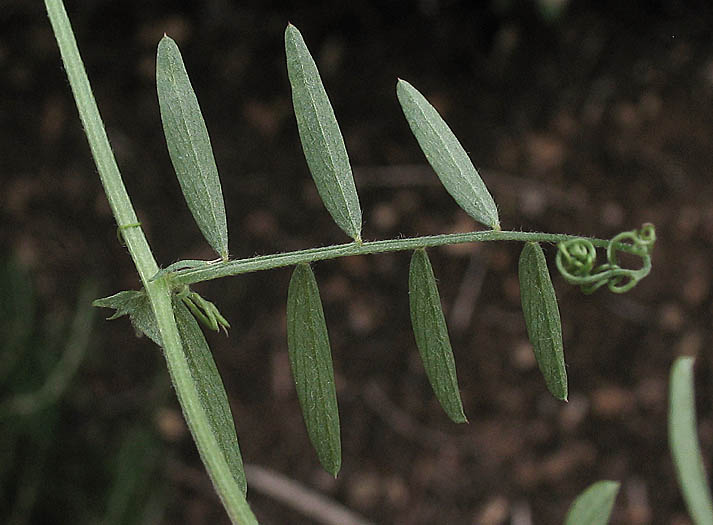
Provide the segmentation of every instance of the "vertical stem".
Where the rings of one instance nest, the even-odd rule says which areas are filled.
[[[256,520],[234,479],[212,431],[206,414],[202,408],[176,324],[171,301],[171,290],[165,278],[148,281],[159,270],[141,226],[134,226],[120,229],[151,302],[162,339],[167,365],[185,417],[204,464],[216,490],[232,522],[238,524],[257,524]],[[124,185],[97,107],[62,0],[45,0],[46,7],[57,41],[79,112],[104,189],[119,227],[138,224],[138,220]]]
[[[133,225],[139,223],[122,179],[94,98],[69,20],[63,4],[62,0],[45,0],[46,7],[58,44],[66,71],[84,129],[108,200],[118,225]],[[146,281],[151,276],[150,272],[158,272],[158,267],[150,249],[142,229],[138,227],[131,227],[120,230],[122,234],[142,280]]]

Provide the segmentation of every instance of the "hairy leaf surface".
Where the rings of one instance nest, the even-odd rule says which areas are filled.
[[[227,222],[221,185],[207,129],[194,91],[185,68],[179,48],[171,38],[164,36],[158,46],[156,70],[157,91],[164,132],[170,156],[184,196],[197,224],[207,241],[225,261],[228,257],[228,243]]]
[[[285,44],[288,74],[292,90],[293,105],[303,150],[311,173],[319,193],[327,209],[338,226],[348,235],[357,241],[361,241],[362,214],[349,160],[343,138],[332,107],[323,85],[316,65],[307,47],[301,34],[295,26],[288,25],[285,34]]]
[[[326,470],[336,477],[341,467],[341,450],[339,418],[330,345],[321,301],[317,284],[309,264],[302,263],[295,267],[289,286],[287,305],[287,332],[289,359],[301,409],[309,437],[316,451],[319,461]]]
[[[409,296],[412,325],[418,349],[430,383],[436,396],[446,413],[454,422],[463,423],[467,421],[463,409],[458,385],[454,358],[433,270],[425,250],[419,249],[414,252],[411,260],[409,276]]]
[[[519,261],[519,277],[522,306],[529,339],[533,347],[538,365],[544,377],[548,390],[559,399],[567,401],[568,391],[562,339],[561,321],[556,297],[542,249],[537,243],[527,242],[522,250]]]
[[[445,188],[463,210],[475,220],[494,229],[500,229],[497,207],[491,195],[461,144],[441,116],[422,94],[406,81],[399,79],[397,86],[397,95],[403,111],[411,129],[428,161],[438,176]]]

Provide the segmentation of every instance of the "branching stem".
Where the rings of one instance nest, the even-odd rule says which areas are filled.
[[[257,523],[240,489],[235,482],[210,426],[207,414],[202,408],[180,337],[172,308],[171,291],[166,279],[149,280],[157,273],[158,268],[126,190],[104,128],[64,5],[62,0],[45,0],[45,4],[57,41],[68,78],[100,177],[114,216],[149,297],[160,333],[169,371],[187,422],[209,475],[232,522],[238,524],[252,525]]]
[[[555,243],[580,238],[574,235],[527,232],[487,230],[482,231],[364,242],[360,244],[353,242],[344,244],[248,258],[223,262],[206,262],[202,265],[197,261],[191,261],[192,267],[171,272],[169,267],[152,278],[154,279],[167,273],[171,273],[170,282],[175,286],[191,284],[223,277],[242,274],[312,262],[349,256],[373,254],[402,251],[457,244],[492,241],[510,241]],[[596,247],[606,248],[611,241],[595,238],[586,238]],[[622,244],[620,250],[630,252],[630,246]],[[181,267],[180,261],[176,266]]]

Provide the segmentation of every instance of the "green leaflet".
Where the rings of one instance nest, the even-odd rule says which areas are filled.
[[[200,399],[200,404],[208,419],[213,434],[237,484],[245,495],[247,487],[241,455],[233,419],[227,395],[220,376],[206,340],[196,320],[181,299],[174,295],[172,301],[174,314],[191,375]],[[143,291],[123,291],[112,296],[94,301],[93,306],[113,308],[117,311],[108,319],[114,319],[128,314],[136,330],[145,334],[160,346],[161,340],[156,321],[147,294]]]
[[[433,270],[425,250],[417,248],[412,255],[409,276],[409,296],[412,325],[416,341],[429,381],[436,396],[448,416],[456,423],[468,422],[463,410],[458,384],[454,358]]]
[[[207,415],[212,431],[237,484],[245,495],[247,489],[247,485],[235,427],[228,398],[218,370],[205,338],[196,320],[183,302],[174,297],[173,306],[178,328],[194,382],[200,398],[203,409]]]
[[[226,216],[221,185],[207,129],[195,94],[187,74],[178,46],[171,38],[164,36],[158,46],[156,70],[157,91],[164,132],[170,156],[184,196],[197,224],[207,241],[225,261],[228,257],[228,240]]]
[[[289,359],[303,416],[310,439],[317,453],[318,458],[324,469],[336,477],[341,467],[341,450],[339,418],[331,353],[326,324],[318,288],[313,272],[308,264],[303,263],[296,266],[289,285],[287,304],[287,332]]]
[[[698,439],[695,409],[693,365],[695,360],[690,357],[678,357],[671,369],[668,429],[669,441],[677,476],[688,510],[696,525],[713,525],[713,506]]]
[[[463,210],[475,220],[496,230],[500,228],[497,208],[491,195],[461,144],[443,119],[425,97],[408,82],[399,79],[397,85],[397,95],[403,111],[411,129],[428,161],[438,176],[445,188]]]
[[[590,486],[578,496],[571,506],[565,520],[565,525],[607,525],[611,512],[620,487],[620,483],[613,481],[599,481]]]
[[[568,395],[566,369],[564,359],[560,316],[555,293],[550,277],[542,248],[537,243],[527,242],[522,250],[519,261],[519,277],[522,306],[529,339],[533,346],[536,359],[543,375],[548,389],[557,398],[566,401]]]
[[[341,132],[315,63],[298,29],[290,24],[285,30],[285,45],[288,74],[292,90],[293,105],[303,150],[312,176],[322,200],[333,219],[342,230],[356,241],[361,243],[361,232],[362,214],[349,160]]]

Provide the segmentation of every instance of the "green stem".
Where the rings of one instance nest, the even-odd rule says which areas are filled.
[[[58,44],[66,71],[84,129],[106,194],[113,213],[120,228],[126,225],[133,225],[139,223],[125,188],[91,89],[69,20],[66,13],[62,0],[45,0],[46,7]],[[122,229],[125,241],[142,279],[152,276],[157,266],[141,227]]]
[[[490,230],[484,231],[374,241],[360,243],[350,243],[278,254],[274,254],[223,262],[207,263],[198,267],[179,270],[172,273],[170,277],[172,285],[185,285],[235,275],[318,261],[350,256],[402,251],[456,244],[492,241],[511,241],[556,243],[580,237],[572,235]],[[605,248],[610,241],[594,238],[585,238],[598,247]],[[622,243],[621,250],[630,251],[628,245]]]
[[[233,524],[252,524],[257,522],[233,477],[217,442],[211,431],[207,416],[202,408],[178,331],[171,303],[171,291],[165,278],[150,280],[157,272],[158,268],[125,188],[96,104],[62,0],[45,0],[45,5],[55,34],[69,81],[102,183],[114,215],[151,302],[162,339],[169,371],[187,422],[204,464],[217,492]]]

